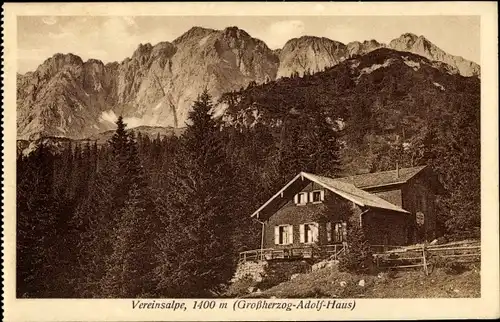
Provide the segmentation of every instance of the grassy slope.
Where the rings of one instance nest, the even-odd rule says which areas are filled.
[[[437,269],[428,276],[421,271],[414,270],[402,271],[397,272],[395,276],[389,278],[386,273],[381,277],[370,275],[358,275],[340,272],[335,268],[326,268],[307,274],[300,275],[293,280],[282,283],[259,294],[254,293],[248,296],[266,298],[272,297],[283,298],[307,298],[318,297],[329,298],[333,297],[348,298],[439,298],[480,297],[480,269],[473,266],[466,271],[456,275],[447,273],[444,269]],[[362,278],[366,281],[364,287],[357,285]],[[341,280],[347,283],[345,287],[340,286]]]

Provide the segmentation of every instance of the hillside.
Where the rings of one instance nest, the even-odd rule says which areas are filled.
[[[267,290],[246,295],[246,297],[253,298],[360,298],[474,298],[480,297],[480,270],[475,266],[463,272],[455,274],[439,268],[427,277],[420,271],[411,270],[398,272],[394,274],[383,273],[376,275],[352,274],[339,271],[335,268],[325,268],[306,274],[301,274],[292,280],[282,283]],[[359,285],[363,279],[364,286]]]
[[[221,101],[225,109],[222,118],[226,126],[243,127],[253,127],[257,123],[270,127],[276,135],[289,124],[290,126],[316,109],[320,109],[335,125],[344,144],[343,159],[344,171],[348,173],[393,169],[395,165],[395,153],[404,147],[400,162],[409,166],[417,161],[424,135],[436,127],[444,115],[459,113],[465,118],[468,126],[479,126],[479,79],[474,77],[464,77],[451,73],[448,65],[432,61],[414,54],[382,48],[361,56],[347,60],[322,72],[302,77],[285,77],[271,83],[250,87],[243,91],[224,94]]]

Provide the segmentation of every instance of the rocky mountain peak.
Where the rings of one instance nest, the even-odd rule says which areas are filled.
[[[416,34],[408,32],[409,33],[405,33],[400,36],[400,38],[414,39],[412,40],[415,41],[419,36],[416,35]]]
[[[278,77],[287,77],[296,73],[302,75],[307,72],[312,73],[324,70],[325,68],[330,67],[346,59],[347,55],[347,46],[340,42],[323,37],[309,36],[303,36],[298,38],[294,38],[285,43],[284,47],[280,52],[280,66],[278,70]]]
[[[297,38],[293,38],[286,42],[282,50],[289,50],[298,47],[313,46],[317,47],[323,45],[332,46],[346,46],[342,43],[325,37],[321,37],[306,35]]]
[[[423,36],[422,35],[418,36],[411,33],[406,33],[388,43],[390,48],[400,51],[406,51],[414,53],[435,61],[440,61],[445,63],[457,70],[463,76],[480,76],[480,68],[478,64],[467,60],[462,57],[452,55],[445,52]]]
[[[361,56],[383,47],[413,53],[441,63],[441,69],[451,74],[459,72],[465,76],[479,75],[479,65],[459,57],[449,55],[423,37],[407,33],[392,41],[388,46],[375,40],[357,41],[346,44],[323,37],[306,36],[290,39],[282,49],[272,50],[262,41],[252,37],[244,30],[234,26],[220,30],[198,27],[193,27],[172,42],[161,42],[154,45],[148,43],[140,44],[132,54],[121,62],[106,63],[92,58],[84,63],[79,56],[72,54],[56,54],[40,65],[37,70],[17,77],[18,134],[21,139],[40,135],[82,138],[113,128],[116,115],[123,115],[130,126],[184,126],[191,105],[201,91],[207,88],[215,101],[225,92],[238,90],[252,83],[264,83],[281,77],[322,71],[356,55]],[[403,63],[414,69],[422,62],[411,58]],[[366,72],[387,63],[383,61],[364,67]]]
[[[89,59],[83,64],[85,65],[96,66],[94,65],[100,66],[104,66],[103,62],[101,60],[95,59]]]
[[[145,43],[147,44],[139,44],[138,48],[135,50],[132,56],[132,59],[142,57],[149,57],[153,48],[153,46],[149,43]]]
[[[71,53],[65,54],[57,53],[43,62],[37,69],[36,72],[41,78],[49,78],[53,76],[59,72],[67,68],[79,67],[83,65],[83,60],[78,56]]]
[[[218,31],[213,29],[196,26],[195,26],[191,28],[186,32],[177,38],[172,42],[175,46],[186,41],[188,41],[192,39],[197,39],[202,38],[210,34],[216,33]]]
[[[380,43],[374,39],[370,39],[372,40],[367,40],[363,41],[363,45],[368,46],[381,46],[384,44]]]
[[[51,57],[44,62],[44,64],[68,65],[82,65],[83,63],[82,59],[78,56],[71,53],[64,54],[62,53],[56,53]]]
[[[389,43],[389,47],[394,48],[399,48],[399,50],[410,49],[412,48],[415,43],[419,40],[420,42],[424,42],[427,40],[422,36],[418,36],[412,33],[404,33],[406,34],[402,34],[399,38],[394,39]]]
[[[235,26],[231,26],[233,27],[228,27],[224,29],[222,33],[224,37],[241,38],[251,38],[251,37],[246,31]]]
[[[351,42],[347,44],[347,48],[349,57],[355,56],[358,55],[363,55],[379,48],[387,47],[386,46],[386,45],[378,42],[378,41],[371,39],[373,40],[366,40],[362,42],[357,41]]]

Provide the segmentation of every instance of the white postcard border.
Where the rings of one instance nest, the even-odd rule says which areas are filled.
[[[95,320],[120,321],[179,320],[185,321],[204,320],[296,320],[409,319],[488,318],[499,317],[499,260],[498,139],[498,63],[497,5],[493,2],[403,3],[312,3],[81,3],[65,4],[53,3],[23,4],[9,3],[3,5],[3,95],[3,171],[3,251],[3,307],[6,321],[91,321]],[[232,310],[233,299],[219,299],[216,303],[227,302],[229,309],[172,311],[158,310],[133,310],[131,299],[104,300],[15,299],[15,252],[16,126],[17,16],[26,15],[162,15],[184,16],[207,15],[217,16],[240,15],[273,15],[278,16],[315,15],[378,15],[481,15],[481,184],[482,228],[481,299],[357,299],[355,309],[351,311],[337,310],[294,310],[290,311],[274,310]],[[190,308],[194,300],[190,299],[182,300]],[[298,300],[280,300],[284,302]]]

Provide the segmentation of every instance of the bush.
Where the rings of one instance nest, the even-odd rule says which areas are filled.
[[[287,297],[291,298],[328,298],[332,296],[326,292],[319,287],[317,287],[317,286],[304,292],[298,292],[294,294],[293,292]]]
[[[387,273],[387,277],[393,279],[397,277],[397,275],[398,275],[396,270],[394,269],[389,269]]]
[[[451,275],[456,275],[461,274],[468,269],[467,266],[462,263],[458,262],[447,262],[444,267],[445,267],[445,273]]]
[[[360,226],[355,221],[349,225],[347,234],[348,238],[348,247],[346,253],[339,258],[339,270],[357,273],[365,271],[373,267],[373,260],[371,248]]]
[[[250,275],[248,275],[241,279],[240,279],[229,285],[223,296],[228,297],[237,297],[245,295],[249,293],[248,290],[251,287],[255,287],[257,283],[256,283]]]
[[[256,286],[262,290],[268,289],[279,284],[290,280],[290,278],[293,274],[300,273],[307,273],[310,269],[310,265],[305,262],[294,262],[281,261],[279,262],[272,262],[266,267],[265,274],[262,281]]]
[[[436,268],[442,268],[446,266],[449,262],[447,259],[439,255],[430,255],[427,259],[429,265],[433,265]]]

